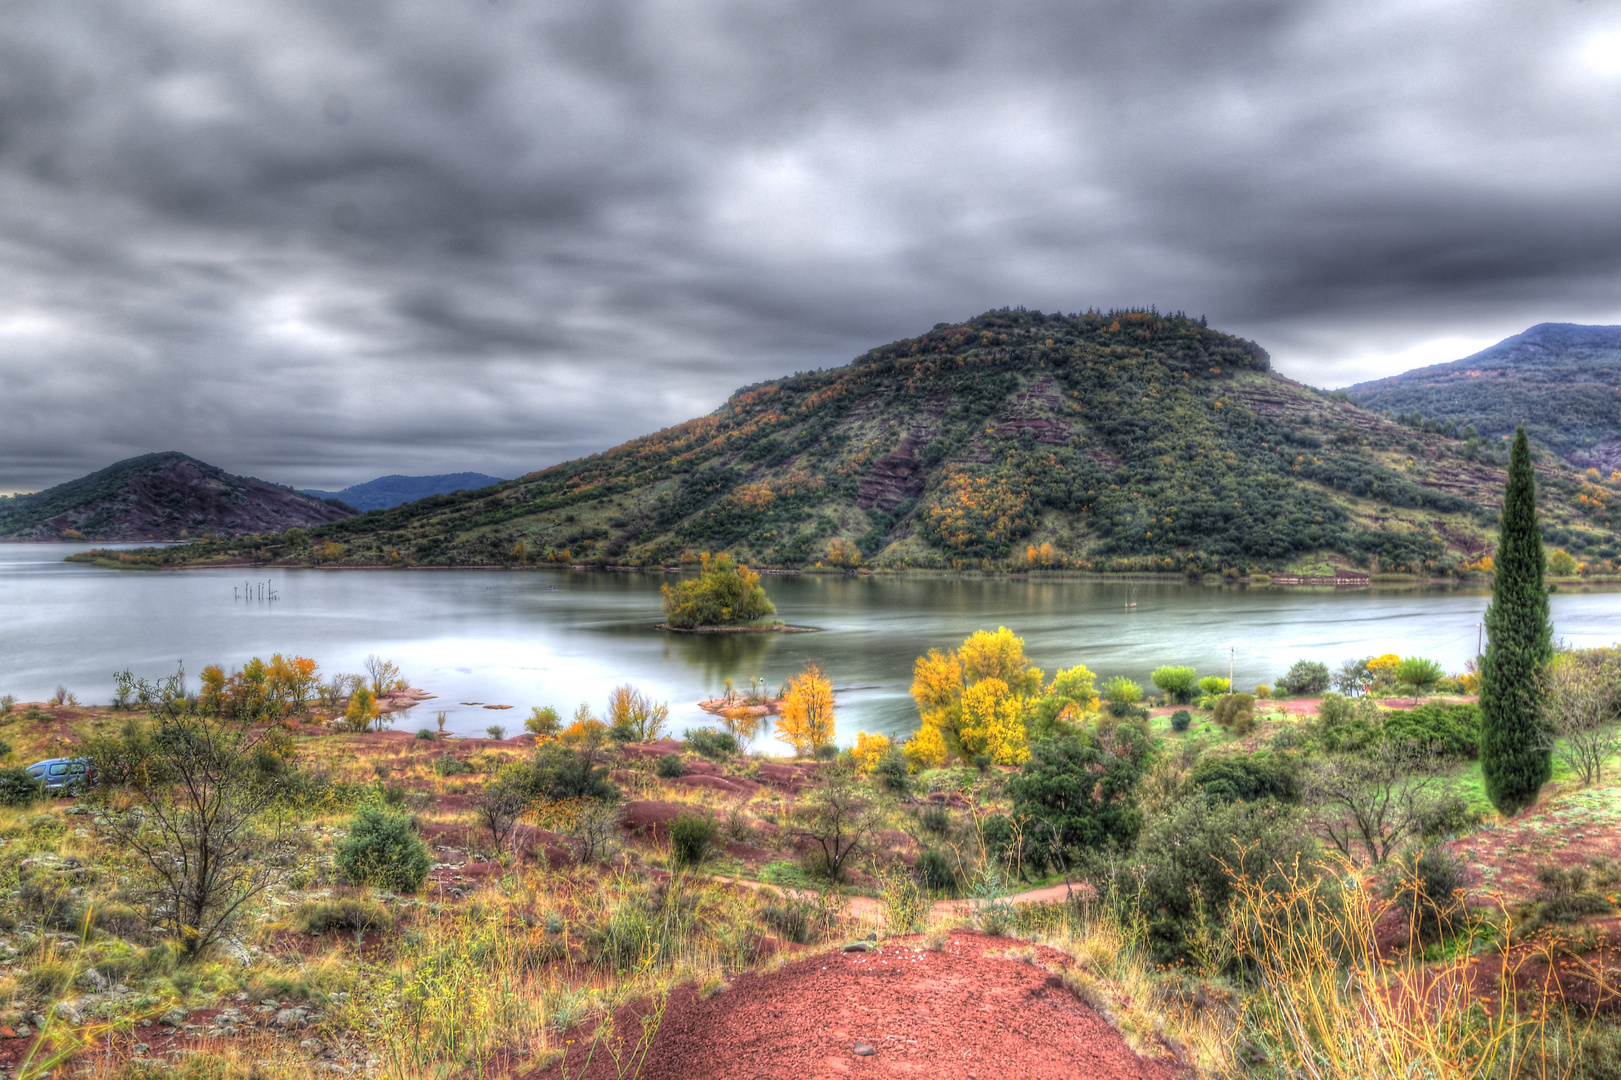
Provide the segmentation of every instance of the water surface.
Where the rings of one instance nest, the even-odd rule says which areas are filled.
[[[707,720],[693,703],[718,692],[727,676],[743,685],[756,674],[774,687],[811,661],[824,665],[838,689],[840,739],[847,742],[858,728],[900,735],[916,726],[908,689],[913,660],[930,647],[951,648],[972,630],[1006,625],[1024,637],[1031,660],[1048,671],[1082,662],[1101,677],[1123,673],[1146,684],[1148,671],[1162,663],[1192,664],[1203,674],[1234,674],[1240,687],[1272,682],[1301,656],[1329,663],[1381,652],[1428,655],[1457,672],[1474,652],[1487,594],[1481,589],[1311,590],[1059,580],[770,576],[764,580],[782,618],[823,632],[791,635],[673,635],[651,629],[660,618],[659,589],[669,575],[572,572],[257,570],[115,571],[61,561],[77,548],[60,544],[0,545],[0,691],[39,700],[60,683],[93,704],[109,699],[113,672],[127,668],[150,678],[172,673],[180,660],[193,675],[209,662],[230,666],[277,651],[316,658],[325,672],[358,672],[369,652],[397,661],[411,680],[439,698],[400,716],[401,728],[433,727],[433,712],[445,709],[448,729],[470,735],[498,722],[515,734],[532,705],[551,704],[567,715],[582,700],[600,712],[610,688],[627,680],[670,702],[676,730]],[[1560,592],[1551,597],[1556,635],[1580,646],[1621,641],[1621,592]],[[240,599],[245,585],[268,579],[279,600]],[[514,705],[501,713],[461,702]],[[1124,606],[1134,588],[1137,608]]]

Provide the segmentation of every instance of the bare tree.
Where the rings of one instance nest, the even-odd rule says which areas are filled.
[[[486,783],[472,805],[480,821],[490,830],[494,844],[498,850],[503,849],[515,831],[519,819],[531,802],[530,779],[532,771],[527,765],[511,764]]]
[[[400,669],[395,663],[374,655],[367,655],[364,666],[370,678],[372,693],[379,698],[389,695],[395,688],[404,684]]]
[[[794,808],[792,818],[794,835],[818,844],[830,881],[840,881],[848,858],[859,850],[881,823],[881,809],[869,789],[846,769],[833,769],[828,772],[826,783],[802,797]]]
[[[1337,755],[1324,760],[1306,774],[1302,796],[1324,838],[1348,858],[1355,859],[1359,850],[1372,863],[1381,864],[1406,841],[1417,834],[1436,798],[1437,766],[1435,755],[1408,744],[1381,742],[1358,753]]]
[[[285,735],[277,729],[281,706],[273,700],[258,700],[252,707],[209,715],[186,696],[180,675],[155,684],[137,683],[137,696],[149,708],[155,721],[149,729],[129,724],[121,735],[92,739],[86,749],[102,780],[93,793],[101,811],[90,820],[104,842],[135,855],[146,888],[153,921],[170,933],[186,956],[200,955],[243,914],[251,901],[287,872],[283,839],[264,827],[265,812],[286,787],[282,768],[289,749]]]
[[[1544,716],[1554,740],[1552,749],[1586,785],[1597,783],[1601,776],[1603,765],[1621,746],[1617,723],[1621,716],[1621,667],[1612,659],[1565,651],[1557,656],[1549,669]]]

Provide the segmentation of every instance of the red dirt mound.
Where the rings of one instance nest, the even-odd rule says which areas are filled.
[[[923,951],[907,938],[870,953],[820,953],[765,975],[739,975],[727,990],[702,1001],[690,986],[673,993],[641,1074],[645,1080],[754,1080],[758,1078],[925,1077],[929,1080],[999,1080],[1004,1077],[1170,1080],[1185,1071],[1174,1058],[1141,1059],[1100,1016],[1040,967],[1002,957],[1014,942],[961,931],[939,952]],[[565,1065],[571,1077],[585,1059],[589,1033],[574,1032]],[[600,1050],[581,1077],[599,1080],[615,1076],[612,1058]],[[636,1016],[627,1013],[619,1019],[619,1030],[633,1035],[641,1029]],[[1040,959],[1058,964],[1063,958],[1049,950],[1039,950]],[[858,1040],[875,1052],[858,1056]]]

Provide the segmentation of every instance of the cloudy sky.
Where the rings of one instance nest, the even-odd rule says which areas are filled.
[[[100,0],[0,0],[0,491],[34,489],[150,449],[180,449],[230,469],[300,486],[339,487],[390,472],[482,471],[511,476],[712,410],[739,384],[845,361],[868,347],[1009,303],[1047,310],[1156,304],[1260,341],[1287,375],[1328,387],[1463,355],[1539,321],[1621,322],[1621,3],[1616,0],[1213,0],[1008,2],[635,0]]]

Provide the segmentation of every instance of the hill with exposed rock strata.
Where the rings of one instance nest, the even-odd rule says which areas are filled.
[[[1502,464],[1467,453],[1463,440],[1408,427],[1275,373],[1263,348],[1182,316],[1140,311],[1064,315],[1001,309],[873,349],[845,366],[793,375],[740,389],[713,414],[482,490],[440,496],[324,526],[290,544],[192,544],[152,558],[197,563],[252,556],[286,562],[461,566],[550,561],[607,565],[660,565],[701,550],[727,550],[753,565],[792,567],[827,562],[943,568],[1054,566],[1143,571],[1277,570],[1328,565],[1444,573],[1489,551],[1504,480]],[[1538,463],[1548,539],[1596,559],[1617,554],[1609,502],[1581,503],[1582,477],[1546,454]]]

